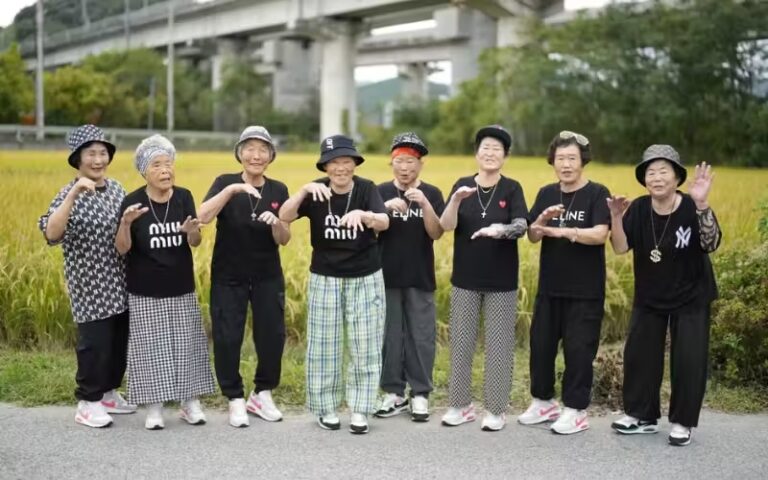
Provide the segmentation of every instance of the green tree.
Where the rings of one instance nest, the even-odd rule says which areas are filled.
[[[18,123],[23,115],[32,111],[34,106],[34,92],[33,79],[25,72],[25,66],[20,54],[18,45],[13,44],[10,48],[0,54],[0,71],[4,73],[0,77],[0,123]]]
[[[74,125],[84,123],[90,123],[101,124],[104,114],[111,106],[114,100],[115,81],[108,75],[94,71],[88,68],[67,66],[45,74],[44,81],[46,109],[46,123],[54,125]]]

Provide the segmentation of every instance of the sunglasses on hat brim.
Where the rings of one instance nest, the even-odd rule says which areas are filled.
[[[589,140],[584,136],[578,133],[566,130],[559,133],[559,138],[567,140],[568,139],[574,138],[579,145],[584,146],[589,146]]]

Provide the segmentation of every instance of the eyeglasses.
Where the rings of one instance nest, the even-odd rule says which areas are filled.
[[[577,143],[582,146],[589,146],[589,140],[584,136],[578,133],[566,130],[559,133],[559,138],[564,139],[568,139],[575,138]]]

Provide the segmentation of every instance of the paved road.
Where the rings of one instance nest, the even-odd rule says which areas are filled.
[[[165,431],[151,432],[143,429],[143,413],[116,417],[115,426],[96,431],[73,423],[73,408],[53,407],[26,409],[0,404],[0,479],[81,478],[101,480],[127,478],[195,479],[240,478],[334,478],[376,479],[485,478],[616,478],[735,479],[768,478],[768,415],[739,416],[705,411],[691,446],[679,449],[666,445],[666,433],[630,437],[613,434],[608,427],[613,417],[591,418],[592,430],[569,437],[553,435],[543,427],[523,427],[512,423],[499,433],[481,432],[479,422],[453,428],[441,427],[436,415],[426,424],[412,424],[406,416],[372,421],[370,435],[354,436],[344,429],[334,432],[320,430],[309,415],[294,414],[274,425],[252,418],[250,429],[233,429],[227,425],[225,413],[208,411],[209,424],[195,428],[167,414]]]

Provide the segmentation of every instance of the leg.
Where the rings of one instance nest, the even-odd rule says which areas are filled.
[[[533,317],[530,329],[530,370],[531,392],[532,397],[544,400],[554,399],[555,393],[554,385],[555,379],[555,361],[561,336],[561,316],[555,304],[556,299],[540,294],[535,299]]]
[[[671,423],[677,423],[688,428],[697,427],[700,412],[706,387],[707,375],[710,320],[710,308],[709,305],[691,311],[679,314],[673,317],[670,327],[671,333],[671,382],[672,390],[671,394],[669,419]]]
[[[249,285],[245,284],[230,284],[211,282],[210,308],[214,349],[214,362],[217,379],[223,394],[229,399],[243,398],[243,385],[239,370],[241,346],[243,339],[247,310]]]
[[[667,315],[653,313],[634,308],[632,314],[629,333],[625,344],[624,355],[624,374],[623,393],[624,409],[626,414],[641,420],[654,421],[660,418],[660,387],[663,376],[665,343],[668,320]]]
[[[434,293],[413,288],[405,289],[405,371],[407,380],[410,385],[412,396],[419,395],[427,397],[433,388],[432,381],[432,375],[435,357],[436,333],[436,312],[434,298]]]
[[[307,378],[306,385],[308,408],[315,416],[335,412],[341,402],[342,392],[343,315],[341,297],[342,279],[310,273],[308,299],[306,372]]]
[[[78,366],[76,376],[77,387],[75,391],[75,397],[79,400],[94,402],[101,400],[105,392],[111,390],[111,366],[113,339],[112,331],[113,325],[109,319],[77,324],[78,332],[78,341],[76,346],[77,362]]]
[[[346,390],[347,404],[352,412],[367,414],[374,412],[379,380],[381,375],[381,350],[385,317],[385,292],[382,272],[380,270],[372,274],[361,278],[345,279],[346,286],[344,290],[344,315],[347,328],[351,362],[349,366]]]
[[[478,292],[452,287],[450,321],[450,334],[451,368],[449,383],[449,406],[456,408],[465,407],[472,403],[471,385],[472,381],[472,365],[479,327],[480,311],[482,300],[482,294]]]
[[[127,366],[127,354],[129,331],[129,314],[127,310],[110,318],[112,334],[111,367],[106,391],[120,389]]]
[[[585,300],[563,299],[563,346],[565,361],[565,370],[563,378],[563,390],[562,395],[564,406],[579,410],[585,409],[590,405],[593,376],[593,364],[599,344],[601,324],[604,312],[604,302],[600,300]]]
[[[494,292],[486,294],[484,305],[485,333],[485,342],[484,403],[487,410],[494,415],[500,415],[506,412],[509,402],[512,380],[512,373],[514,360],[516,311],[517,303],[517,290],[505,292]]]
[[[386,291],[386,308],[385,331],[382,352],[382,370],[380,383],[381,389],[385,392],[403,396],[406,384],[404,368],[405,321],[403,304],[404,300],[405,289],[389,288]]]
[[[285,303],[285,291],[283,275],[278,277],[264,280],[253,284],[250,295],[253,318],[253,340],[258,359],[258,363],[254,379],[254,391],[257,393],[264,390],[272,390],[278,386],[280,382],[282,358],[286,336],[284,315]]]

